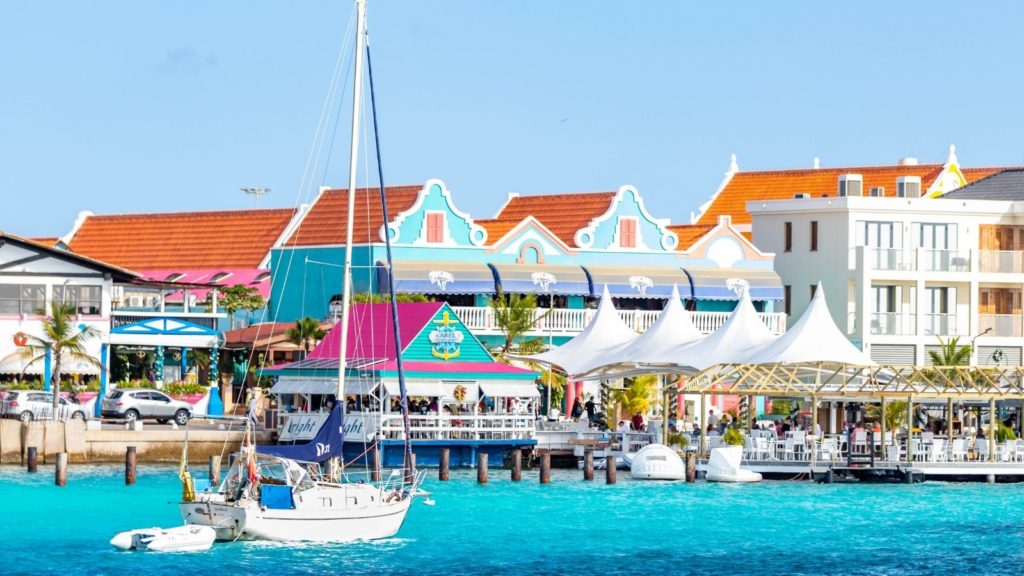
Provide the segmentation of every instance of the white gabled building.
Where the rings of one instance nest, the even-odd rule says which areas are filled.
[[[127,283],[139,278],[135,273],[35,241],[6,233],[0,232],[0,374],[19,377],[23,374],[37,376],[44,374],[44,362],[29,363],[19,353],[24,335],[42,336],[45,303],[53,299],[74,302],[78,314],[76,320],[80,326],[93,327],[99,335],[88,343],[88,353],[98,359],[109,338],[111,326],[111,300],[115,283]],[[101,369],[86,362],[67,361],[61,370],[66,374],[98,375]]]
[[[1024,169],[1005,169],[938,198],[930,198],[918,179],[890,174],[899,196],[873,195],[862,185],[865,175],[851,168],[833,179],[835,193],[825,197],[792,197],[788,199],[748,202],[754,241],[761,249],[776,253],[775,268],[782,279],[787,296],[785,307],[797,319],[810,300],[816,283],[821,281],[833,304],[831,311],[838,326],[879,363],[930,365],[929,351],[938,346],[940,338],[960,337],[961,343],[976,343],[973,360],[977,364],[1021,365],[1024,336],[1021,296],[1024,291]]]

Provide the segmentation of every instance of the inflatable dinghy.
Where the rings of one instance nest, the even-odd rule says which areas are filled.
[[[180,552],[203,551],[210,549],[215,539],[216,533],[214,529],[208,526],[194,525],[188,525],[168,529],[164,529],[156,527],[126,531],[118,534],[110,540],[110,544],[122,550],[137,550],[163,552]]]

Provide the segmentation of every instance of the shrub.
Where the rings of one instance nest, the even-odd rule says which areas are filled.
[[[198,383],[177,381],[165,385],[163,391],[170,395],[180,395],[203,394],[207,391],[207,387]]]
[[[690,439],[688,435],[681,433],[673,433],[668,435],[667,440],[667,444],[671,446],[676,446],[684,448],[688,445]]]
[[[744,441],[743,433],[738,428],[729,428],[723,436],[723,442],[728,445],[735,446],[743,445]]]

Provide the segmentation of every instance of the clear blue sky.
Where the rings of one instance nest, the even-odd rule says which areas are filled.
[[[1024,11],[1019,3],[973,5],[935,2],[722,2],[369,0],[387,182],[410,185],[435,176],[447,182],[461,208],[480,218],[491,216],[509,191],[524,193],[607,190],[628,183],[639,187],[654,215],[682,221],[715,190],[733,152],[744,170],[809,166],[817,155],[824,165],[891,163],[905,155],[940,162],[953,142],[964,165],[1024,164],[1021,56],[1024,52]],[[240,186],[271,187],[263,205],[290,206],[309,193],[298,188],[334,63],[352,13],[349,0],[71,1],[0,2],[0,229],[28,235],[64,234],[81,209],[102,213],[251,207]],[[314,185],[345,183],[348,125],[343,120],[327,172],[316,174]]]

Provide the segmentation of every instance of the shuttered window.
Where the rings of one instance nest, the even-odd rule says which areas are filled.
[[[444,214],[440,212],[428,212],[426,215],[426,237],[428,243],[442,243],[444,240],[444,223],[445,221]]]
[[[619,219],[620,237],[620,247],[627,248],[636,248],[636,232],[637,222],[635,218],[627,217],[623,217]]]

